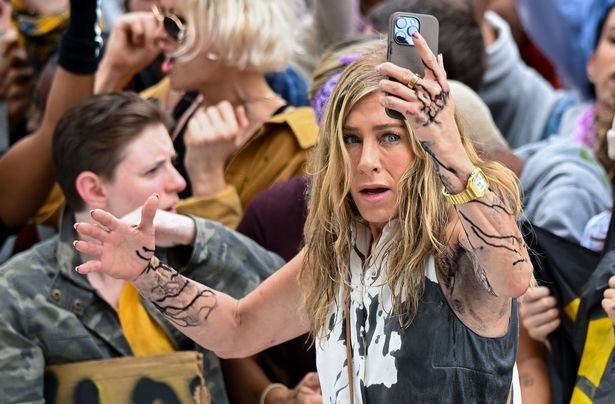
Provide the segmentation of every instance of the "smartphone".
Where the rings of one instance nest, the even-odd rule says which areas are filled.
[[[409,69],[420,77],[424,77],[425,68],[421,58],[413,43],[412,34],[418,31],[423,37],[434,55],[438,55],[438,44],[439,22],[434,16],[425,14],[420,14],[405,12],[394,12],[389,19],[389,28],[387,46],[387,60],[399,66]],[[396,111],[386,109],[387,114],[393,118],[403,120],[404,116]]]

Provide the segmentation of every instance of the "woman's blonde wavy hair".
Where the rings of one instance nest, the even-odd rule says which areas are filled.
[[[337,300],[343,286],[347,298],[352,221],[361,220],[350,197],[351,165],[343,140],[342,127],[348,115],[355,105],[369,94],[379,91],[378,84],[383,77],[376,72],[375,67],[385,61],[385,53],[383,49],[366,55],[348,66],[342,75],[327,104],[320,128],[319,141],[312,155],[309,170],[312,177],[309,193],[309,211],[305,227],[306,255],[300,279],[313,336],[323,336],[332,304],[339,305],[344,303]],[[407,327],[415,317],[424,288],[424,271],[428,257],[442,251],[445,246],[442,241],[444,228],[449,220],[451,209],[442,195],[442,184],[438,177],[433,160],[424,150],[406,123],[414,160],[398,183],[398,217],[386,243],[381,262],[387,267],[377,269],[383,273],[386,284],[392,291],[400,290],[393,298],[393,309],[402,326]],[[456,117],[464,147],[473,165],[481,167],[490,182],[490,189],[498,195],[509,212],[516,216],[520,210],[519,190],[516,175],[499,163],[484,161],[478,156],[457,115]]]
[[[263,73],[283,69],[288,63],[292,55],[300,50],[297,33],[298,21],[296,0],[183,0],[184,4],[183,10],[187,28],[185,40],[175,52],[174,57],[185,60],[191,59],[204,47],[209,47],[214,44],[222,64],[244,70],[255,70]]]

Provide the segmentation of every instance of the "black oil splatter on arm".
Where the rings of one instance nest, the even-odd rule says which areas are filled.
[[[425,116],[417,118],[417,123],[422,123],[423,126],[428,126],[434,123],[437,124],[441,124],[436,119],[440,113],[446,106],[448,102],[450,92],[441,90],[438,94],[432,95],[422,84],[417,84],[412,88],[420,104],[420,108],[424,115]]]
[[[445,188],[449,193],[453,193],[453,187],[449,180],[444,174],[441,170],[446,170],[458,178],[458,172],[453,168],[444,164],[441,160],[439,160],[435,153],[432,149],[430,143],[426,141],[421,141],[420,143],[425,151],[432,159],[436,167],[436,171],[439,178]]]
[[[160,262],[154,255],[143,272],[152,275],[145,280],[139,280],[146,285],[138,287],[141,291],[168,320],[181,327],[189,327],[202,326],[217,306],[217,296],[213,290],[206,288],[199,289],[195,283],[179,274],[175,269]]]
[[[145,246],[142,246],[141,249],[143,251],[136,250],[135,252],[138,258],[142,260],[147,261],[149,262],[153,255],[155,251],[154,249],[151,249]]]
[[[484,250],[486,247],[505,250],[511,253],[515,258],[511,263],[512,267],[527,262],[527,258],[522,254],[525,249],[525,244],[522,237],[514,234],[494,234],[487,231],[456,206],[454,207],[461,220],[462,227],[471,248],[468,252],[472,260],[476,277],[480,284],[492,295],[496,296],[495,292],[488,278],[488,273],[480,257],[477,252]],[[501,203],[486,203],[482,201],[472,201],[478,203],[493,211],[495,215],[511,215]]]

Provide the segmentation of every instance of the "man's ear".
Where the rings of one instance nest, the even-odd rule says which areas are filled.
[[[79,174],[76,180],[76,190],[87,205],[92,208],[99,208],[104,209],[107,205],[107,193],[104,184],[99,175],[96,174],[90,171],[84,171]]]

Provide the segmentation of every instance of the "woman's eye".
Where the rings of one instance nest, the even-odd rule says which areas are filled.
[[[358,136],[354,135],[344,135],[343,138],[344,143],[347,144],[355,144],[360,143],[360,140]]]
[[[400,138],[400,136],[396,134],[390,133],[389,134],[385,134],[382,138],[382,141],[388,143],[393,143],[397,142]]]

